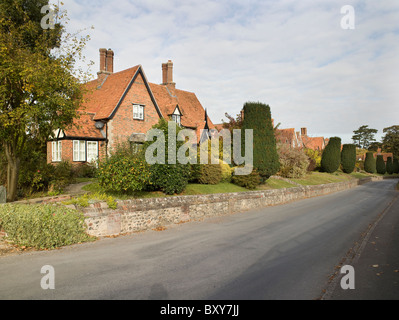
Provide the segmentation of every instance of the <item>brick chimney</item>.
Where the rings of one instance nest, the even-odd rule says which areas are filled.
[[[161,84],[175,88],[175,84],[176,85],[173,81],[173,63],[170,59],[167,63],[163,63],[162,65],[163,79],[163,83]]]
[[[307,128],[301,128],[301,135],[303,136],[307,136]]]
[[[110,49],[108,50],[104,48],[99,49],[100,55],[100,71],[98,72],[98,76],[99,80],[101,80],[105,78],[105,76],[112,74],[114,71],[114,52]]]

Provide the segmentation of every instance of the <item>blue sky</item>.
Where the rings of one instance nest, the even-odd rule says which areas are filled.
[[[281,123],[281,128],[296,128],[307,127],[310,136],[340,136],[345,143],[349,142],[354,130],[365,124],[379,130],[379,138],[383,128],[399,123],[399,0],[371,0],[353,1],[321,0],[282,1],[256,0],[243,1],[231,0],[210,1],[178,0],[126,0],[90,1],[64,0],[64,7],[68,12],[69,19],[68,30],[75,31],[93,26],[93,30],[85,31],[92,37],[85,50],[86,57],[95,62],[91,73],[96,74],[99,62],[98,49],[104,47],[113,49],[115,53],[115,72],[141,64],[150,82],[162,83],[161,64],[170,59],[174,62],[174,79],[179,89],[195,92],[214,123],[220,123],[226,113],[237,115],[246,101],[260,101],[270,105],[274,120]],[[341,29],[341,8],[345,5],[352,5],[355,10],[355,30],[345,30]]]

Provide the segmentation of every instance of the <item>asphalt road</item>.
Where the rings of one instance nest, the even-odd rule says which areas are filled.
[[[384,226],[380,234],[386,234],[379,247],[380,252],[399,253],[395,244],[391,242],[398,239],[398,202],[394,201],[399,193],[394,190],[397,179],[371,183],[349,190],[325,196],[223,217],[176,226],[162,232],[151,231],[112,239],[104,239],[94,243],[74,246],[51,252],[38,252],[0,258],[0,299],[28,300],[57,299],[87,299],[184,300],[238,300],[287,299],[306,300],[326,298],[331,299],[378,298],[378,291],[360,297],[363,287],[374,286],[372,281],[364,285],[361,278],[369,276],[361,267],[375,262],[366,259],[371,252],[366,245],[376,237],[377,227]],[[338,281],[337,268],[343,264],[354,264],[358,289],[342,293]],[[44,265],[51,265],[55,271],[55,290],[43,290],[40,285],[43,274],[39,273]],[[396,297],[395,280],[391,280],[379,285],[380,290],[389,291],[391,299]],[[388,259],[391,264],[398,263],[397,255]],[[382,260],[374,263],[382,266],[389,263]],[[391,272],[390,277],[398,277],[399,273]],[[395,271],[399,266],[390,265]],[[391,230],[388,236],[383,230]]]

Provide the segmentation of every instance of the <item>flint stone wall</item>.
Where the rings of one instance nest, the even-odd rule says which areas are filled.
[[[353,188],[368,182],[382,180],[382,177],[377,177],[330,184],[282,189],[234,193],[187,196],[181,196],[162,198],[139,199],[120,201],[116,210],[109,209],[106,203],[99,203],[93,204],[83,210],[88,228],[88,233],[98,237],[113,236],[160,228],[173,224],[178,224],[190,221],[200,220],[207,217],[214,217],[237,213],[290,202],[308,198],[320,196]]]

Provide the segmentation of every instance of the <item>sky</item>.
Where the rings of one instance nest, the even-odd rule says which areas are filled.
[[[174,80],[177,88],[195,93],[215,124],[226,120],[225,113],[236,116],[247,101],[258,101],[269,105],[276,123],[281,123],[280,128],[308,128],[308,136],[341,137],[344,143],[351,143],[352,132],[364,124],[379,131],[377,139],[382,137],[384,128],[399,124],[399,0],[363,0],[359,1],[315,0],[219,0],[215,1],[203,0],[64,0],[63,9],[67,10],[69,21],[66,29],[71,32],[81,31],[91,37],[84,51],[86,58],[95,62],[90,72],[95,76],[99,68],[99,48],[110,48],[115,52],[114,71],[117,72],[141,64],[149,82],[161,84],[162,80],[162,63],[172,60],[174,64]],[[340,10],[347,5],[354,7],[353,15],[349,16],[350,12]]]

